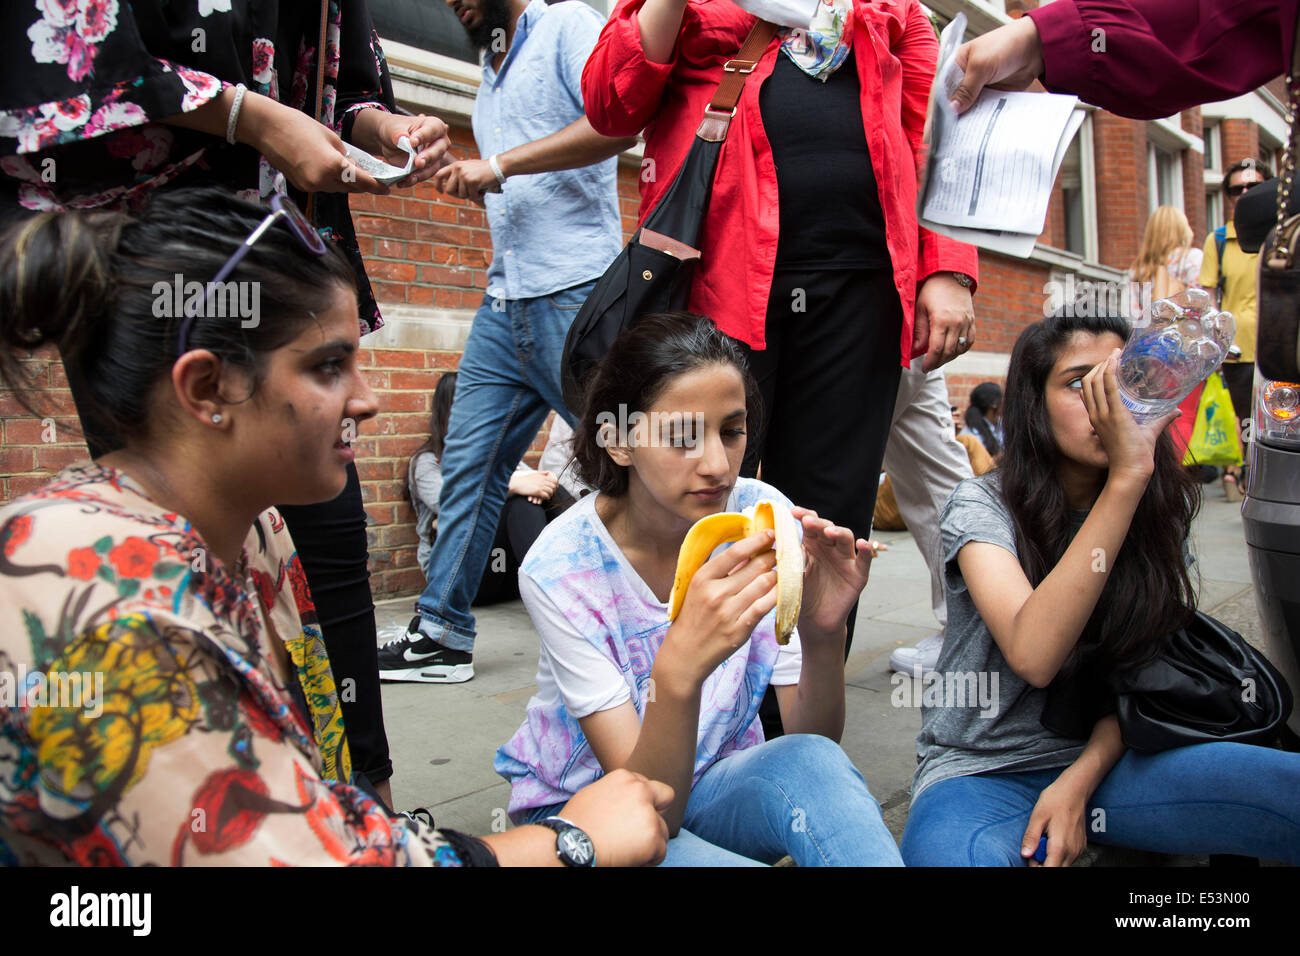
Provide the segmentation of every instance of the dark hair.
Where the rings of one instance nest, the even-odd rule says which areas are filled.
[[[36,413],[29,392],[33,387],[18,361],[24,351],[57,344],[70,375],[83,379],[87,400],[81,412],[119,440],[147,434],[152,391],[174,364],[183,312],[170,294],[179,275],[182,283],[208,283],[270,210],[215,187],[156,192],[138,213],[101,210],[39,213],[15,224],[0,237],[0,374],[28,410]],[[266,355],[296,338],[315,313],[329,309],[339,284],[355,290],[356,277],[344,254],[331,242],[321,257],[306,250],[283,223],[268,229],[229,277],[230,282],[256,283],[259,322],[246,329],[238,316],[199,315],[189,330],[189,348],[211,350],[223,362],[250,371],[251,399],[264,373]],[[168,289],[160,295],[154,291],[160,283]]]
[[[455,371],[442,373],[433,391],[432,406],[429,425],[429,437],[412,455],[412,460],[423,453],[432,453],[440,462],[443,452],[451,408],[458,376]]]
[[[965,414],[965,424],[979,435],[982,443],[990,455],[995,457],[1000,453],[1001,447],[991,427],[985,417],[991,409],[1001,408],[1003,393],[1001,387],[993,382],[983,382],[973,388],[969,397],[970,405]]]
[[[1261,182],[1269,180],[1273,178],[1272,170],[1268,164],[1252,157],[1248,157],[1233,164],[1225,171],[1222,182],[1222,189],[1226,195],[1233,174],[1249,169],[1258,172],[1262,178]]]
[[[620,334],[592,375],[585,392],[584,407],[575,429],[573,449],[578,475],[584,483],[604,494],[623,495],[628,489],[628,469],[615,463],[598,440],[599,414],[647,411],[672,380],[687,372],[713,365],[731,366],[739,372],[744,383],[747,415],[746,431],[753,436],[761,426],[761,398],[740,346],[717,328],[711,319],[688,312],[672,312],[645,316],[632,327]]]
[[[1186,623],[1195,600],[1183,549],[1200,501],[1200,489],[1183,470],[1167,429],[1160,435],[1155,448],[1154,471],[1134,515],[1118,555],[1113,558],[1109,578],[1078,643],[1098,642],[1102,663],[1120,668],[1142,663],[1161,652],[1160,640]],[[1026,327],[1012,351],[1003,407],[1004,449],[1000,466],[1002,498],[1014,521],[1019,562],[1035,588],[1059,562],[1072,538],[1069,510],[1057,472],[1061,454],[1052,434],[1045,405],[1045,389],[1049,374],[1072,335],[1113,333],[1125,341],[1131,332],[1127,321],[1117,316],[1080,317],[1056,315]]]

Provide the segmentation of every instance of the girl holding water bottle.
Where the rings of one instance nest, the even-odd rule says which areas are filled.
[[[1087,739],[1059,736],[1042,723],[1048,685],[1071,664],[1076,647],[1091,645],[1110,671],[1138,666],[1153,657],[1163,636],[1183,625],[1196,605],[1185,542],[1199,504],[1199,490],[1181,471],[1166,430],[1176,410],[1139,426],[1121,400],[1116,365],[1130,329],[1124,319],[1056,316],[1027,327],[1014,347],[1003,406],[1005,445],[1002,468],[958,485],[941,518],[949,621],[938,673],[986,675],[997,696],[997,711],[955,705],[924,707],[911,809],[901,847],[907,865],[1022,865],[1046,838],[1045,865],[1069,865],[1088,841],[1186,855],[1224,852],[1300,863],[1300,755],[1231,742],[1204,743],[1146,755],[1125,749],[1114,714],[1098,720]]]

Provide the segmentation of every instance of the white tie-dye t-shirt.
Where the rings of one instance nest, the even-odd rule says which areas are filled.
[[[578,719],[632,701],[639,716],[644,717],[654,657],[669,628],[666,603],[659,601],[623,555],[595,511],[595,494],[583,498],[546,529],[531,548],[520,569],[520,594],[541,637],[536,694],[530,699],[522,726],[497,754],[494,768],[513,785],[509,811],[516,820],[528,809],[562,803],[603,773],[581,729]],[[764,738],[757,712],[768,685],[797,684],[802,660],[797,630],[784,648],[775,643],[773,611],[762,619],[749,640],[707,678],[702,688],[694,780],[722,756],[763,743]],[[725,510],[739,512],[765,499],[790,504],[778,490],[758,480],[738,479]]]

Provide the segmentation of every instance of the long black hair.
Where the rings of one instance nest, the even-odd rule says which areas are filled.
[[[989,455],[995,457],[999,454],[1001,447],[986,417],[991,410],[1001,408],[1003,396],[1002,388],[993,382],[983,382],[974,387],[969,395],[970,405],[965,414],[966,425],[977,433]]]
[[[424,453],[431,453],[441,462],[458,374],[454,372],[446,372],[440,376],[433,393],[432,408],[429,425],[429,437],[412,455],[412,459]]]
[[[12,225],[0,238],[0,374],[27,410],[38,413],[21,361],[27,351],[56,344],[70,373],[81,377],[88,400],[80,410],[96,427],[121,441],[148,433],[152,389],[174,366],[183,311],[170,293],[177,283],[208,283],[270,210],[214,187],[156,192],[138,213],[100,210],[39,213]],[[246,326],[239,316],[212,315],[217,309],[204,310],[189,329],[188,348],[211,350],[222,362],[249,371],[250,399],[264,374],[268,354],[295,339],[318,312],[329,310],[340,285],[354,290],[356,278],[345,256],[330,242],[319,256],[306,249],[283,223],[276,223],[261,236],[228,279],[258,290],[257,321]]]
[[[1200,504],[1200,487],[1183,471],[1167,428],[1157,439],[1152,474],[1117,556],[1103,556],[1112,563],[1108,581],[1080,638],[1080,644],[1097,643],[1103,663],[1119,668],[1140,664],[1160,653],[1160,639],[1185,625],[1196,602],[1184,550],[1191,524]],[[1073,535],[1065,492],[1057,472],[1062,455],[1052,434],[1045,403],[1045,388],[1050,372],[1071,336],[1077,333],[1113,334],[1126,341],[1131,331],[1126,320],[1116,316],[1080,317],[1055,315],[1024,329],[1012,352],[1003,405],[1004,446],[1000,469],[1001,495],[1014,521],[1019,562],[1035,588],[1063,557]]]
[[[674,378],[697,369],[717,365],[734,367],[744,380],[748,434],[755,434],[760,426],[761,398],[741,348],[706,317],[687,312],[672,312],[645,316],[618,337],[593,374],[584,395],[584,407],[574,434],[574,458],[580,480],[601,493],[619,495],[626,493],[629,484],[628,469],[613,462],[598,437],[601,413],[617,416],[647,411]]]

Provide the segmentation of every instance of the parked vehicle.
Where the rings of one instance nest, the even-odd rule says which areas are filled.
[[[1250,567],[1264,633],[1265,653],[1286,677],[1293,691],[1300,694],[1300,383],[1271,381],[1256,373],[1254,413],[1249,423],[1247,460],[1248,470],[1242,513]],[[1295,709],[1289,722],[1292,744],[1300,743],[1300,708]]]

